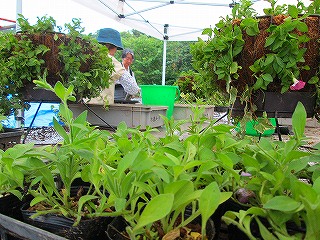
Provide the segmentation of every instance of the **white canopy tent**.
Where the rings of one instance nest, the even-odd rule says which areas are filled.
[[[197,1],[181,0],[95,0],[72,0],[98,12],[118,22],[151,36],[164,41],[163,54],[162,85],[165,85],[166,51],[166,47],[167,41],[197,41],[199,37],[204,38],[201,34],[204,28],[213,27],[219,21],[220,17],[231,13],[231,7],[237,2],[233,0],[228,1],[224,0],[201,0]],[[261,0],[252,0],[253,3]],[[107,21],[105,26],[108,27]]]

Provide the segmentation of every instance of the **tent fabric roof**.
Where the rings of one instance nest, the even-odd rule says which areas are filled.
[[[134,29],[161,40],[165,39],[169,41],[197,41],[198,37],[204,38],[201,34],[204,28],[213,27],[219,20],[220,16],[224,16],[231,13],[231,6],[236,2],[232,0],[195,0],[193,1],[183,0],[100,0],[73,0],[110,18]],[[108,25],[106,20],[106,27],[113,27]]]

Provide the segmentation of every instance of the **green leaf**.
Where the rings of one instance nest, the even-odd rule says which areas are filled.
[[[261,175],[266,179],[271,182],[277,181],[276,180],[274,176],[274,175],[264,172],[260,172]]]
[[[276,38],[277,37],[272,35],[270,36],[266,39],[266,42],[264,46],[267,47],[271,45],[272,45]]]
[[[306,118],[307,116],[306,111],[302,103],[300,102],[299,101],[292,116],[292,125],[295,137],[298,139],[300,139],[304,136],[304,132],[306,123]]]
[[[300,20],[297,24],[297,29],[302,32],[308,32],[308,27],[306,23],[301,21]]]
[[[290,212],[294,211],[300,207],[301,203],[296,201],[293,199],[289,197],[285,196],[275,196],[263,205],[264,208],[267,209],[276,210],[284,212]]]
[[[238,63],[236,62],[232,62],[231,66],[230,67],[230,74],[236,73],[238,70]]]
[[[313,189],[317,192],[318,196],[320,193],[320,177],[319,177],[314,181],[313,185]]]
[[[174,194],[170,193],[166,194],[161,194],[151,199],[151,201],[147,204],[140,217],[137,221],[137,225],[134,227],[134,231],[135,231],[145,226],[163,218],[167,216],[170,212],[172,208],[174,199]]]
[[[265,239],[275,239],[275,236],[264,226],[259,219],[260,218],[255,218],[256,222],[257,221],[259,228],[260,233],[264,240]]]
[[[265,82],[269,83],[273,81],[273,77],[269,74],[268,73],[264,74],[261,76]]]
[[[59,135],[63,137],[64,141],[67,143],[69,143],[69,137],[66,131],[65,130],[59,123],[55,118],[53,118],[54,128],[59,134]]]
[[[216,210],[218,207],[220,203],[220,190],[218,185],[216,182],[212,182],[203,190],[201,195],[199,199],[199,208],[201,213],[202,227],[202,233],[204,236],[207,221]]]
[[[275,60],[275,56],[272,54],[267,54],[263,65],[266,66],[270,65]]]
[[[57,96],[62,100],[64,100],[65,94],[65,89],[61,82],[57,82],[54,87],[54,90]]]
[[[82,214],[81,214],[83,210],[83,205],[89,201],[94,200],[92,199],[96,199],[99,197],[90,195],[86,195],[84,196],[83,196],[79,199],[78,204],[78,215],[76,220],[73,226],[75,226],[80,222]]]
[[[141,150],[138,148],[131,152],[130,152],[123,157],[120,161],[118,165],[116,176],[117,177],[121,176],[131,166],[139,154]]]
[[[220,190],[217,183],[216,182],[212,182],[207,186],[203,190],[199,200],[199,208],[201,212],[202,218],[202,222],[205,223],[215,211],[219,205],[220,204],[219,199],[220,201]]]
[[[297,18],[299,13],[299,12],[296,6],[292,5],[288,5],[288,11],[289,15],[293,18]]]
[[[121,211],[125,209],[126,201],[128,201],[124,198],[116,198],[115,201],[115,207],[116,211],[120,212]]]
[[[31,202],[30,201],[30,206],[33,206],[42,201],[45,201],[47,198],[43,196],[38,196],[34,198],[33,198]]]

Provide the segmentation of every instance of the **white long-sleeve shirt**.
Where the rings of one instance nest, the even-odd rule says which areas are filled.
[[[100,97],[95,98],[91,99],[88,103],[93,104],[113,104],[114,102],[114,95],[115,83],[117,82],[121,84],[126,92],[131,95],[137,95],[140,91],[140,89],[136,82],[135,78],[132,76],[130,74],[114,56],[109,55],[109,56],[112,60],[114,66],[114,70],[112,74],[110,79],[111,81],[109,88],[104,89],[101,93]]]

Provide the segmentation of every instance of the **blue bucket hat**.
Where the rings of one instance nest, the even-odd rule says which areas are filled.
[[[110,28],[102,28],[104,29],[100,29],[97,37],[97,41],[100,43],[108,43],[113,45],[117,47],[118,50],[123,50],[123,46],[121,40],[120,34],[117,30]]]

